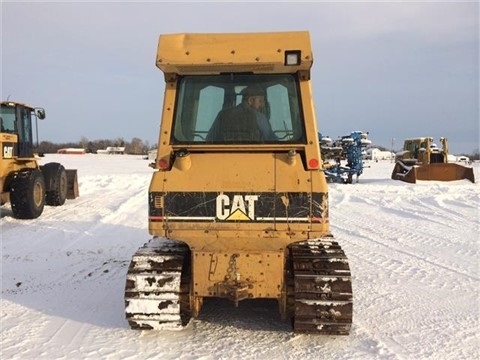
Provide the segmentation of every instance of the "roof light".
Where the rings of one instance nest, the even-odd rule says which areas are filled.
[[[287,50],[289,51],[285,51],[285,65],[287,66],[291,66],[300,65],[301,59],[301,51],[299,50]]]

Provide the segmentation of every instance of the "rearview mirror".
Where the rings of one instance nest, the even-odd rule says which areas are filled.
[[[37,108],[36,111],[36,116],[40,119],[42,120],[45,119],[46,116],[45,111],[43,108]]]

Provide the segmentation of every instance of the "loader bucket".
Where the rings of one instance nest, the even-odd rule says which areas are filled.
[[[474,183],[475,182],[473,168],[467,167],[453,163],[436,163],[425,165],[421,165],[407,166],[401,162],[397,162],[392,173],[392,179],[396,180],[400,180],[411,183],[416,183],[416,180],[445,181],[452,181],[466,179]]]
[[[69,199],[74,199],[78,197],[79,195],[79,190],[77,176],[77,170],[75,169],[66,169],[67,181],[67,193],[66,198]]]

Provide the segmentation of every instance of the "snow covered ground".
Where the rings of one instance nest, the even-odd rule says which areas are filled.
[[[39,219],[25,221],[13,220],[9,206],[1,207],[1,271],[2,285],[0,358],[6,359],[330,359],[478,359],[480,346],[480,285],[479,281],[480,185],[479,166],[475,165],[476,185],[465,180],[452,182],[423,182],[413,185],[389,179],[393,164],[389,161],[369,164],[357,185],[330,184],[330,217],[332,232],[349,256],[353,279],[354,301],[354,322],[350,336],[331,337],[292,334],[289,324],[280,320],[275,302],[263,301],[241,302],[237,310],[227,301],[216,300],[206,301],[199,319],[194,320],[186,330],[178,332],[144,332],[130,330],[124,317],[123,292],[127,267],[133,253],[148,240],[147,221],[147,192],[152,170],[141,157],[122,155],[90,155],[47,155],[44,161],[59,161],[67,168],[78,168],[80,197],[59,208],[47,207]]]

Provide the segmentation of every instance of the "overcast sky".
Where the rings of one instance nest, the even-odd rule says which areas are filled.
[[[451,153],[471,152],[479,148],[479,2],[263,2],[82,2],[15,2],[3,0],[1,4],[2,31],[1,56],[1,97],[44,107],[48,117],[39,124],[40,139],[55,142],[78,141],[84,137],[90,140],[123,138],[128,141],[135,137],[156,145],[163,97],[164,82],[163,75],[155,66],[158,36],[163,33],[200,32],[246,32],[308,30],[311,36],[314,58],[312,80],[319,130],[334,139],[356,130],[368,131],[370,139],[376,144],[388,147],[400,148],[404,138],[422,136],[445,137],[449,139]]]

